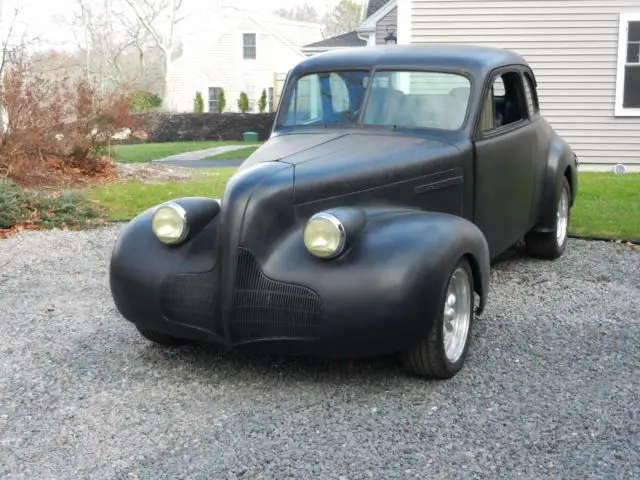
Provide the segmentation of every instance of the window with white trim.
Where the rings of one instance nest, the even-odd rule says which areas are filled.
[[[257,51],[256,44],[256,33],[243,33],[243,59],[256,59],[257,54],[256,49]]]
[[[221,94],[222,88],[221,87],[208,87],[208,96],[209,112],[218,113],[219,98],[220,92]]]
[[[618,54],[618,63],[616,85],[616,97],[615,114],[618,116],[640,116],[640,13],[633,14],[620,14],[620,24]]]

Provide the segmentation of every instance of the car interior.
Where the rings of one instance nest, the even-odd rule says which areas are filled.
[[[470,91],[468,87],[456,87],[446,94],[406,94],[399,90],[391,88],[373,88],[363,122],[370,125],[393,125],[414,128],[429,128],[456,129],[460,127],[465,117]]]

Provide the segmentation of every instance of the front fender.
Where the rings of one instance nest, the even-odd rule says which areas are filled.
[[[558,187],[560,181],[566,174],[571,190],[571,205],[573,205],[576,199],[578,186],[577,165],[577,157],[568,143],[559,137],[556,137],[551,143],[543,178],[542,189],[542,194],[540,198],[539,209],[538,222],[535,228],[536,231],[553,231],[555,228]]]
[[[112,297],[120,313],[134,324],[158,326],[159,319],[164,319],[160,328],[180,334],[175,328],[187,312],[208,310],[211,315],[195,317],[190,326],[202,329],[204,336],[212,336],[213,319],[217,316],[218,277],[215,268],[218,258],[218,234],[220,206],[217,200],[204,197],[187,197],[172,200],[186,209],[190,233],[181,245],[171,246],[161,243],[154,234],[151,227],[151,220],[155,207],[150,208],[139,214],[123,228],[113,248],[109,269],[109,281]],[[187,303],[176,310],[172,298],[186,299]],[[208,308],[195,308],[204,303]]]
[[[264,273],[267,277],[308,287],[317,293],[323,302],[327,331],[331,332],[332,342],[349,341],[359,337],[358,345],[383,345],[389,352],[405,348],[417,338],[427,334],[434,320],[440,312],[447,282],[456,262],[464,255],[468,258],[474,272],[475,289],[481,298],[477,313],[482,313],[486,304],[489,281],[489,250],[487,242],[480,230],[472,223],[460,217],[442,213],[405,210],[383,211],[366,210],[366,224],[347,250],[337,258],[323,261],[311,255],[304,246],[301,228],[287,235],[261,264]],[[347,345],[333,345],[338,350],[345,350]]]

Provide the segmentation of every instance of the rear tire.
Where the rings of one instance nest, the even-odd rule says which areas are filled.
[[[189,343],[189,341],[185,339],[176,338],[166,334],[153,330],[136,326],[137,329],[142,336],[148,340],[157,344],[165,346],[176,346],[183,345]]]
[[[525,239],[525,247],[526,253],[532,257],[551,260],[559,258],[565,252],[568,236],[568,227],[570,219],[571,199],[571,191],[567,178],[562,176],[562,181],[559,183],[556,198],[556,217],[553,231],[549,232],[539,232],[531,231],[526,234]]]
[[[441,302],[442,307],[428,337],[420,341],[417,345],[401,354],[402,363],[407,371],[415,375],[429,379],[448,379],[456,375],[461,369],[464,363],[470,343],[472,326],[474,321],[474,284],[472,271],[468,261],[463,258],[458,261],[449,278],[447,287]]]

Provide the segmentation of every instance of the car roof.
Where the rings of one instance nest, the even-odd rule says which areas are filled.
[[[405,67],[416,66],[442,68],[463,71],[478,75],[483,75],[496,68],[507,65],[527,65],[526,60],[519,54],[510,50],[494,47],[463,44],[410,44],[405,45],[354,47],[338,49],[314,55],[302,61],[293,69],[292,73],[299,74],[320,70],[339,69],[369,69],[381,66],[400,66]]]

